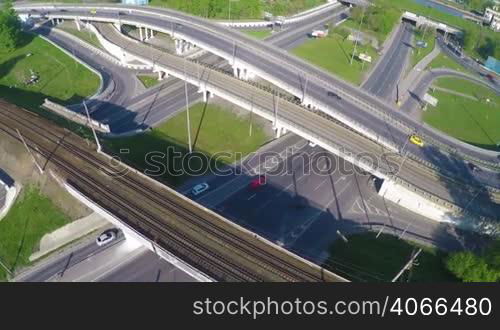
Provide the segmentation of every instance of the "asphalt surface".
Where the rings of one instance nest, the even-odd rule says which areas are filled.
[[[426,245],[435,246],[445,250],[452,250],[479,245],[481,240],[470,233],[464,233],[451,226],[427,219],[387,201],[377,194],[377,189],[370,176],[341,159],[323,150],[319,146],[312,147],[308,142],[293,134],[288,134],[246,161],[244,169],[240,175],[221,176],[211,175],[207,177],[193,179],[180,188],[181,192],[205,206],[215,210],[235,222],[316,263],[322,263],[327,256],[329,247],[338,237],[337,230],[345,235],[369,230],[391,234]],[[208,182],[210,189],[198,196],[193,196],[189,189],[200,182]],[[250,182],[257,177],[257,173],[266,174],[266,185],[256,188],[250,188]]]
[[[173,265],[167,262],[148,250],[144,250],[139,254],[110,270],[106,273],[101,275],[98,280],[100,282],[197,282],[196,280]]]
[[[398,30],[395,38],[386,54],[381,58],[375,69],[362,87],[369,92],[389,101],[396,102],[396,87],[404,72],[412,46],[413,32],[413,26],[408,23],[402,23]]]
[[[98,246],[95,241],[97,235],[92,235],[69,249],[65,249],[62,253],[50,256],[45,260],[36,266],[16,276],[15,281],[22,282],[42,282],[64,276],[65,272],[69,269],[86,261],[92,258],[100,253],[113,247],[113,246],[122,244],[124,240],[124,236],[120,233],[117,237],[117,239],[104,246]]]

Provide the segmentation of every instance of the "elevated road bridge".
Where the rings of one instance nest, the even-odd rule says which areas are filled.
[[[42,5],[16,6],[19,13],[25,16],[29,14],[54,18],[109,22],[117,24],[129,24],[145,29],[166,33],[183,42],[200,47],[227,60],[233,67],[235,73],[238,77],[247,78],[257,75],[296,96],[307,106],[315,107],[353,127],[365,135],[375,131],[381,143],[397,145],[403,145],[409,134],[417,132],[426,140],[428,145],[434,146],[432,153],[434,159],[451,156],[461,158],[483,167],[498,170],[498,154],[472,146],[465,146],[439,132],[423,127],[412,118],[398,111],[396,107],[311,65],[284,51],[207,20],[170,10],[154,8],[104,5]],[[426,158],[425,154],[415,146],[409,146],[409,151],[422,158]],[[332,92],[340,96],[342,100],[338,102],[330,96]],[[92,8],[99,8],[94,15],[90,12]],[[436,151],[445,155],[435,155]],[[427,161],[433,160],[427,156]],[[434,164],[439,167],[444,164]]]

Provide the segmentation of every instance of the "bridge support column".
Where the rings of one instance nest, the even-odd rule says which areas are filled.
[[[141,42],[144,41],[143,36],[142,28],[140,27],[138,27],[139,31],[139,38]]]
[[[80,23],[78,19],[75,19],[75,23],[78,31],[81,31],[81,28]]]

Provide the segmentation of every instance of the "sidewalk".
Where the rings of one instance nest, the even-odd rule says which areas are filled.
[[[444,92],[450,94],[458,96],[465,98],[467,98],[474,101],[478,101],[479,100],[475,97],[474,96],[458,92],[445,88],[434,86],[432,86],[433,89]]]

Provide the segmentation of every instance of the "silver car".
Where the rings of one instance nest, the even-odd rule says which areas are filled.
[[[117,235],[116,236],[116,231],[112,230],[108,230],[104,232],[96,238],[96,243],[98,246],[102,246],[107,244],[116,239]]]

